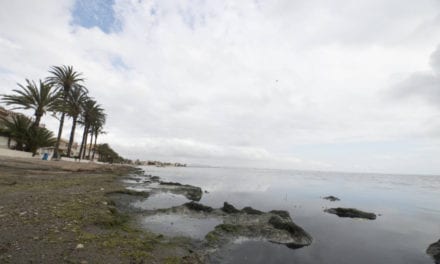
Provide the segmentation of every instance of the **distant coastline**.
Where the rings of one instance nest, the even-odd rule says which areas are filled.
[[[132,164],[139,166],[147,166],[166,167],[187,167],[187,164],[175,162],[171,162],[153,161],[149,161],[151,160],[143,161],[137,160]]]

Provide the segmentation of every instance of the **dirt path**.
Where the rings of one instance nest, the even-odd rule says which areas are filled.
[[[103,165],[88,163],[81,163],[0,157],[0,263],[199,263],[195,256],[190,255],[191,250],[188,241],[176,239],[172,240],[134,228],[128,215],[119,214],[105,193],[123,189],[117,178],[132,172],[134,167],[115,165]]]

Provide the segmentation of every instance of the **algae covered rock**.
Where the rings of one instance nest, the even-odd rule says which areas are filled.
[[[329,196],[323,197],[323,199],[331,201],[332,202],[339,201],[341,200],[337,197],[331,195]]]
[[[220,246],[240,237],[245,237],[249,239],[254,239],[272,242],[279,244],[283,244],[290,248],[297,248],[310,245],[313,239],[306,231],[294,223],[287,211],[275,210],[267,213],[248,207],[239,210],[229,204],[234,210],[229,210],[234,213],[223,215],[223,224],[219,225],[212,231],[206,235],[206,239],[212,244]],[[224,206],[220,212],[224,212]]]
[[[213,210],[213,208],[208,206],[203,205],[203,204],[198,203],[191,201],[193,202],[185,203],[184,206],[191,210],[197,211],[200,212],[212,212]]]
[[[431,256],[434,260],[436,264],[440,264],[440,240],[430,245],[426,251],[427,254]]]
[[[258,210],[251,207],[245,207],[240,211],[245,213],[247,214],[256,215],[260,215],[264,214],[263,212]]]
[[[277,215],[283,218],[290,218],[290,214],[286,211],[282,210],[273,210],[269,212],[276,215]]]
[[[367,219],[370,220],[375,220],[377,216],[373,213],[361,211],[357,209],[353,208],[330,208],[330,209],[323,210],[328,213],[334,214],[340,217],[357,218]]]
[[[162,191],[169,192],[176,194],[184,195],[187,199],[194,201],[200,201],[201,198],[203,194],[202,189],[199,187],[185,184],[181,184],[176,182],[164,182],[163,181],[159,182],[159,186],[157,189]]]
[[[238,213],[241,211],[237,209],[232,205],[226,202],[224,202],[224,204],[222,208],[222,211],[226,213]]]

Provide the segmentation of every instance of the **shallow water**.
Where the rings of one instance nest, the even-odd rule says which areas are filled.
[[[200,240],[204,238],[206,234],[212,230],[218,225],[222,223],[222,219],[212,218],[199,218],[195,217],[178,215],[174,214],[158,214],[146,217],[145,217],[142,224],[147,228],[157,233],[160,233],[169,236],[184,236],[189,237]]]
[[[139,200],[133,203],[132,206],[139,209],[148,210],[163,209],[172,207],[180,205],[189,201],[184,196],[180,195],[176,195],[171,193],[165,193],[167,192],[163,193],[160,193],[154,194],[147,199],[143,200]]]
[[[278,245],[267,242],[241,240],[222,249],[212,256],[212,263],[326,263],[330,264],[357,263],[361,264],[365,263],[434,263],[425,253],[427,246],[440,238],[440,176],[389,175],[324,172],[223,168],[199,168],[195,167],[179,168],[169,167],[163,168],[143,167],[147,174],[160,176],[163,180],[198,186],[210,193],[203,193],[201,203],[214,207],[221,207],[226,200],[238,208],[249,206],[265,211],[280,209],[289,211],[294,221],[311,234],[314,240],[311,246],[293,250],[282,245]],[[381,215],[373,221],[342,218],[322,212],[328,207],[353,207]],[[332,202],[320,198],[329,195],[338,196],[342,201]],[[182,224],[183,229],[188,231],[177,230],[179,234],[190,234],[192,229]],[[168,204],[161,205],[158,199],[155,204],[152,199],[149,206],[167,206]],[[173,223],[167,225],[169,235],[174,233]],[[174,199],[170,204],[180,203]]]

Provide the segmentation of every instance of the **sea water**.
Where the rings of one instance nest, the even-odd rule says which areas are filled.
[[[211,263],[292,263],[361,264],[382,263],[393,264],[412,263],[435,263],[424,251],[430,244],[440,239],[440,176],[416,175],[395,175],[277,170],[230,168],[196,167],[169,167],[161,168],[144,166],[145,173],[161,177],[162,181],[170,181],[199,186],[205,191],[200,203],[217,208],[222,206],[225,201],[232,204],[239,209],[248,206],[264,211],[275,210],[287,210],[295,223],[299,225],[312,235],[314,241],[310,246],[297,249],[290,249],[285,246],[266,242],[241,239],[222,248],[210,257]],[[376,213],[378,217],[374,221],[339,217],[323,211],[332,207],[348,207]],[[321,198],[328,195],[333,195],[342,199],[337,202],[331,202]],[[161,204],[159,200],[153,208],[171,206],[170,202]],[[172,199],[178,203],[186,202],[184,198]],[[192,232],[198,228],[190,227],[187,234]],[[151,226],[153,230],[155,221],[150,221]],[[186,234],[181,229],[178,234]],[[199,235],[188,235],[195,238]],[[147,220],[145,224],[149,228]]]

